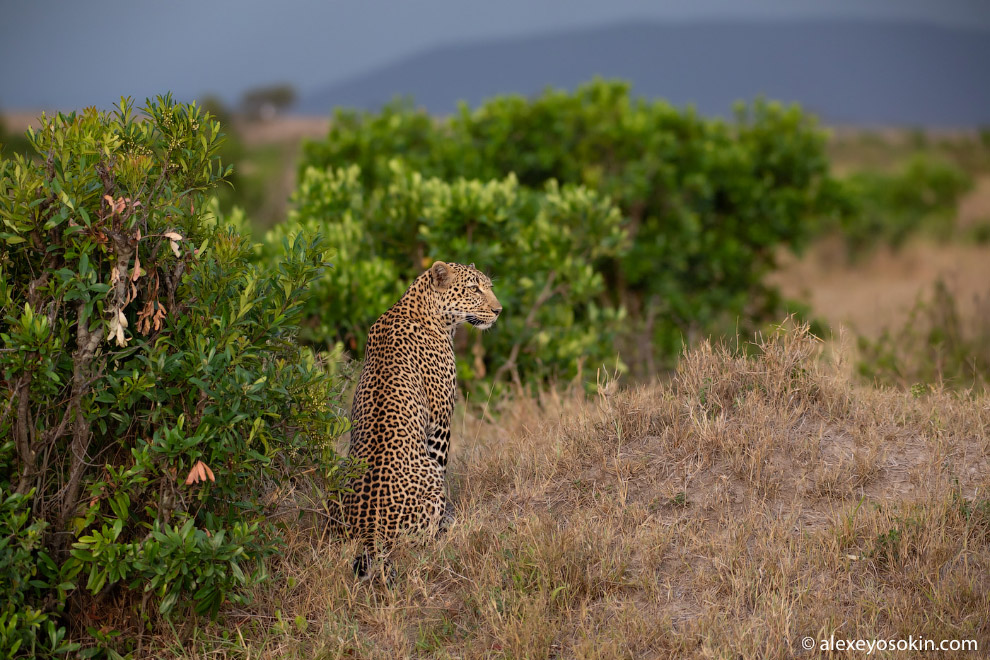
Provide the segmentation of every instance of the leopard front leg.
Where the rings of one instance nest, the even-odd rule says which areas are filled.
[[[449,456],[450,440],[451,434],[449,417],[445,417],[434,420],[430,430],[427,435],[426,449],[430,458],[435,461],[443,468],[445,473]]]
[[[449,395],[433,403],[430,410],[430,422],[427,429],[426,442],[426,452],[429,459],[438,469],[439,503],[435,528],[438,536],[446,532],[454,521],[454,509],[449,497],[449,484],[447,480],[447,465],[449,457],[451,434],[451,420],[456,392],[453,378],[451,378]]]
[[[453,504],[449,496],[449,492],[444,492],[444,503],[443,512],[438,529],[438,537],[444,535],[452,526],[456,520],[454,508]]]
[[[431,460],[435,461],[440,467],[440,477],[443,489],[442,500],[442,511],[439,522],[438,535],[445,533],[451,526],[455,519],[454,508],[449,496],[449,484],[446,478],[446,466],[448,461],[451,433],[450,429],[449,418],[443,420],[432,429],[427,438],[427,452]]]

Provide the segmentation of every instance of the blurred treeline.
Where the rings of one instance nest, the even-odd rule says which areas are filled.
[[[504,96],[440,119],[401,98],[377,112],[335,111],[325,138],[300,143],[298,137],[266,140],[249,139],[256,127],[276,124],[294,95],[279,86],[251,91],[235,111],[209,96],[200,103],[221,121],[226,138],[220,156],[235,168],[217,194],[221,214],[269,245],[303,227],[328,235],[337,257],[310,300],[302,337],[317,347],[345,350],[359,359],[368,326],[431,259],[472,261],[493,275],[508,312],[492,337],[460,336],[461,376],[464,382],[590,378],[602,365],[644,376],[672,366],[683,345],[701,336],[749,333],[790,311],[814,315],[801,301],[784,300],[765,280],[785,250],[800,252],[824,236],[840,238],[848,261],[863,259],[879,246],[897,249],[914,236],[982,243],[990,242],[990,214],[958,227],[956,217],[960,200],[990,168],[990,131],[959,133],[823,130],[808,112],[761,100],[737,107],[733,120],[703,118],[691,111],[633,97],[627,84],[597,80],[572,93],[549,91],[535,98]],[[22,150],[15,137],[6,136],[6,152]]]
[[[320,199],[365,200],[357,213],[365,229],[354,232],[342,251],[377,260],[400,281],[406,281],[431,258],[476,261],[500,280],[496,285],[508,313],[500,322],[507,337],[496,336],[462,373],[465,378],[490,372],[521,382],[533,375],[542,380],[631,366],[642,376],[673,364],[685,341],[714,332],[728,332],[741,323],[747,331],[782,312],[782,300],[764,281],[781,247],[802,248],[826,217],[837,223],[853,206],[828,169],[824,134],[802,110],[762,101],[738,107],[734,122],[705,118],[667,104],[634,99],[627,84],[597,80],[572,93],[549,91],[534,99],[506,95],[440,121],[400,101],[377,113],[336,112],[326,140],[306,143],[300,169],[302,198],[293,220],[325,226],[337,223],[333,209],[309,210],[307,182],[340,175],[341,168],[356,167],[357,190],[320,192]],[[322,319],[345,302],[331,282],[355,264],[350,258],[330,274]],[[348,340],[339,322],[329,322],[318,340]],[[352,319],[374,320],[373,310],[350,310]],[[359,324],[351,348],[359,349],[368,323]],[[552,211],[544,210],[557,193],[571,196]],[[545,201],[514,202],[530,192],[545,195]],[[485,182],[504,182],[505,191],[487,191]],[[492,203],[488,193],[506,198]]]

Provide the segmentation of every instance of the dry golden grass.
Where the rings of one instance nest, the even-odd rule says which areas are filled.
[[[990,249],[985,245],[970,245],[959,243],[938,244],[928,240],[913,240],[897,251],[882,247],[855,263],[848,262],[843,241],[832,238],[819,241],[801,258],[788,253],[780,256],[780,268],[768,276],[767,281],[780,289],[784,296],[807,303],[814,314],[835,329],[846,327],[875,340],[885,329],[901,328],[920,297],[929,297],[937,282],[943,282],[958,303],[960,314],[967,319],[977,310],[979,298],[987,295],[990,278]]]
[[[159,642],[162,654],[193,658],[439,658],[820,657],[800,650],[801,637],[977,639],[981,650],[955,657],[982,658],[990,646],[990,396],[932,390],[921,395],[864,388],[846,381],[845,368],[802,328],[791,328],[759,342],[751,357],[705,344],[687,354],[671,383],[625,389],[606,382],[597,397],[555,392],[493,403],[492,416],[466,414],[461,418],[452,471],[452,492],[460,519],[440,542],[397,547],[394,558],[400,573],[394,586],[358,584],[349,570],[355,547],[320,541],[320,531],[293,526],[286,530],[287,551],[269,564],[272,579],[257,591],[251,608],[225,610],[217,623]],[[875,653],[877,657],[913,657],[908,653]]]

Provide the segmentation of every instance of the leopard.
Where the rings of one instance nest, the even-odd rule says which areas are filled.
[[[363,550],[351,567],[361,581],[380,576],[390,581],[396,575],[387,554],[400,533],[437,537],[446,532],[454,520],[454,509],[448,495],[447,469],[450,452],[452,418],[457,391],[454,339],[456,328],[466,323],[483,331],[493,326],[503,310],[493,291],[491,279],[472,265],[436,261],[417,277],[401,297],[370,327],[365,350],[365,359],[352,402],[349,459],[365,469],[352,479],[340,497],[336,530],[346,538],[358,539]]]

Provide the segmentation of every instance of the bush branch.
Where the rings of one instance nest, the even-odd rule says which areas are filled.
[[[91,437],[89,422],[81,408],[81,399],[91,384],[90,375],[92,362],[96,349],[103,337],[103,327],[101,326],[91,332],[88,327],[88,319],[85,308],[85,303],[80,303],[77,309],[77,346],[73,354],[73,367],[72,390],[68,409],[74,412],[73,438],[70,447],[70,467],[69,476],[62,502],[58,528],[65,531],[71,516],[77,508],[78,498],[82,475],[87,465],[86,459]],[[64,535],[60,545],[64,546],[70,536]]]
[[[36,457],[31,447],[30,436],[30,411],[29,390],[32,377],[30,372],[23,374],[18,381],[15,390],[17,401],[17,409],[15,423],[15,440],[18,453],[22,465],[21,474],[16,491],[19,494],[25,494],[29,491],[36,472]]]

